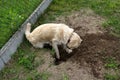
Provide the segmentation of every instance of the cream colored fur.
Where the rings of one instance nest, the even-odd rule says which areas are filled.
[[[67,25],[63,24],[50,23],[41,25],[36,28],[31,32],[30,33],[31,28],[31,24],[29,23],[28,22],[25,33],[26,37],[33,46],[37,48],[43,48],[43,46],[45,43],[49,43],[55,50],[57,58],[59,59],[60,58],[59,51],[57,45],[61,45],[62,44],[64,45],[64,49],[69,53],[72,52],[72,49],[77,48],[80,44],[82,40],[77,33],[75,33],[73,29],[68,27]],[[68,42],[69,38],[70,40],[68,44]],[[68,47],[71,49],[66,48]]]

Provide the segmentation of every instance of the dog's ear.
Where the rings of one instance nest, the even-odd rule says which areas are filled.
[[[70,37],[74,31],[75,30],[71,28],[67,28],[65,31],[64,36],[64,42],[66,45]]]

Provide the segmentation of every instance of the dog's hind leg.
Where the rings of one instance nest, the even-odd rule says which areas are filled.
[[[56,40],[52,40],[52,46],[55,50],[57,59],[60,59],[60,56],[57,44],[57,41]]]

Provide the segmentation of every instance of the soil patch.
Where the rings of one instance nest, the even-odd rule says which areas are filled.
[[[71,57],[71,59],[73,62],[77,62],[80,66],[86,66],[91,67],[91,71],[92,71],[94,76],[98,78],[102,78],[101,77],[103,78],[105,71],[104,68],[105,70],[104,65],[105,65],[104,63],[106,62],[104,62],[106,58],[111,57],[115,58],[115,59],[120,61],[120,40],[117,38],[113,36],[106,34],[89,34],[91,35],[87,35],[83,37],[83,42],[79,48],[73,51],[75,52],[72,53],[76,53]]]
[[[58,17],[56,22],[60,23],[64,23],[68,25],[73,28],[74,28],[75,32],[76,32],[81,36],[85,36],[86,34],[90,34],[94,33],[92,34],[103,33],[107,31],[102,28],[102,24],[105,20],[101,17],[95,14],[92,10],[88,9],[84,9],[76,12],[75,12],[68,16],[62,17]]]
[[[57,63],[60,62],[62,62],[58,65],[54,65],[54,60],[52,56],[51,58],[51,55],[47,53],[43,55],[44,60],[45,58],[45,63],[41,66],[38,67],[38,71],[41,72],[46,71],[52,74],[52,76],[48,79],[51,80],[60,80],[64,78],[63,74],[66,74],[69,78],[69,80],[104,80],[104,74],[106,71],[105,66],[104,68],[105,62],[105,58],[110,57],[114,57],[119,63],[120,61],[120,38],[118,38],[109,34],[106,30],[102,28],[102,24],[105,20],[101,17],[95,14],[92,10],[88,9],[85,9],[80,11],[75,12],[70,15],[62,17],[57,18],[57,19],[55,22],[61,23],[59,22],[64,23],[75,29],[75,33],[76,32],[80,35],[83,40],[79,48],[75,49],[71,54],[67,54],[62,48],[63,47],[59,47],[60,52],[61,56],[61,60],[58,60]]]

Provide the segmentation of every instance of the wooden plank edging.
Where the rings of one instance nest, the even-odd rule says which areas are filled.
[[[31,24],[34,24],[37,20],[40,15],[43,14],[44,10],[49,6],[52,1],[53,0],[43,0],[42,2],[35,10],[21,26],[18,30],[17,32],[16,30],[16,32],[9,40],[1,49],[0,52],[0,71],[2,69],[7,62],[11,59],[11,55],[15,53],[21,42],[23,41],[25,29],[26,29],[26,25],[29,21]]]

